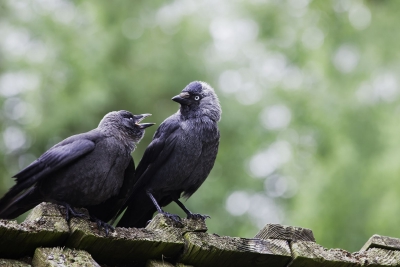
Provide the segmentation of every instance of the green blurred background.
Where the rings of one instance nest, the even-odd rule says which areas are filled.
[[[211,215],[208,231],[230,236],[253,237],[266,223],[279,223],[311,228],[318,242],[326,247],[338,247],[356,252],[373,234],[400,237],[400,154],[399,51],[400,33],[398,29],[400,2],[383,0],[332,0],[322,1],[300,0],[219,0],[132,1],[0,0],[0,155],[0,196],[13,184],[12,175],[27,165],[52,145],[68,136],[95,128],[108,111],[126,109],[136,114],[153,113],[152,117],[145,121],[159,124],[178,109],[178,104],[169,100],[193,80],[202,80],[212,84],[219,96],[223,110],[220,149],[214,169],[205,183],[186,203],[192,211]],[[133,155],[137,164],[157,127],[150,127]],[[184,214],[172,204],[167,210]]]

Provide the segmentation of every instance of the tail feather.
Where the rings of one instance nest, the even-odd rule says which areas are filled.
[[[0,201],[0,219],[13,219],[17,217],[31,209],[42,202],[43,200],[42,196],[35,187],[32,187],[21,193],[17,193],[11,189]]]
[[[147,195],[143,190],[140,194],[132,195],[128,203],[128,207],[119,222],[118,221],[117,227],[129,227],[144,228],[147,224],[148,221],[152,219],[153,215],[156,211],[156,209],[154,205],[150,199]]]

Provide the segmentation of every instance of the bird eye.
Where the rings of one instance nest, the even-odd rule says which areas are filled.
[[[133,117],[129,117],[129,120],[133,120]]]
[[[195,96],[194,98],[196,101],[200,99],[200,97],[199,96]]]

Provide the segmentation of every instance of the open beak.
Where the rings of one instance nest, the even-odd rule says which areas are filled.
[[[142,129],[148,128],[149,127],[155,124],[156,123],[139,123],[147,117],[151,116],[151,114],[142,114],[140,115],[135,115],[136,122],[134,123],[137,125]]]
[[[190,105],[191,103],[189,99],[190,95],[190,94],[186,92],[182,92],[182,93],[178,95],[173,97],[172,100],[181,104],[182,105]]]

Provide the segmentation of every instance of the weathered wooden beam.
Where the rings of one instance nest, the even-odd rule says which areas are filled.
[[[75,218],[71,218],[70,225],[72,234],[68,239],[66,243],[67,247],[84,250],[88,251],[93,257],[97,261],[101,263],[123,263],[137,261],[146,261],[149,259],[174,259],[184,247],[184,241],[182,237],[180,228],[169,227],[168,222],[169,218],[159,218],[164,216],[159,213],[154,220],[152,229],[122,228],[116,228],[114,232],[110,232],[109,236],[106,236],[103,230],[99,230],[96,224],[83,219]],[[157,220],[162,225],[163,229],[155,229]]]
[[[3,267],[31,267],[31,265],[22,261],[7,259],[0,259],[0,266]]]
[[[181,263],[178,263],[175,265],[171,263],[166,261],[154,260],[149,260],[148,262],[147,260],[145,267],[195,267],[191,265],[185,265]]]
[[[354,257],[359,260],[360,264],[360,266],[377,267],[398,266],[400,266],[400,251],[394,250],[388,250],[380,248],[371,248],[366,251],[362,251],[353,253]]]
[[[288,265],[291,267],[351,267],[360,266],[359,260],[350,253],[344,250],[340,249],[327,249],[319,245],[314,242],[306,241],[294,241],[290,243],[292,253],[293,261]]]
[[[291,259],[289,246],[285,243],[283,243],[278,240],[262,240],[257,238],[251,239],[233,237],[219,236],[214,234],[200,233],[193,233],[189,232],[184,235],[185,241],[185,248],[178,262],[198,267],[205,266],[267,266],[282,267],[287,266]]]
[[[360,251],[363,251],[367,250],[371,248],[382,248],[390,250],[400,250],[400,239],[391,237],[377,235],[373,235],[366,243],[361,249]]]
[[[157,214],[146,227],[147,230],[162,231],[166,231],[172,234],[183,236],[186,232],[205,232],[208,230],[204,220],[200,219],[182,219],[179,223],[161,214]]]
[[[207,228],[203,220],[188,220],[184,219],[180,222],[176,222],[162,215],[157,215],[145,229],[127,228],[118,228],[107,237],[103,230],[98,229],[96,224],[85,219],[72,218],[69,224],[65,221],[63,213],[57,205],[43,203],[34,209],[23,223],[19,224],[14,221],[0,220],[0,258],[0,266],[21,267],[27,267],[31,265],[22,261],[12,260],[27,255],[31,255],[36,250],[32,266],[99,266],[93,259],[101,263],[108,263],[113,266],[120,263],[140,263],[148,267],[169,266],[182,267],[197,266],[262,266],[285,267],[357,267],[362,266],[377,267],[400,266],[400,239],[376,235],[372,236],[360,251],[352,254],[340,249],[326,249],[316,243],[312,231],[303,228],[270,224],[265,227],[253,238],[222,237],[215,234],[206,234]],[[53,248],[66,245],[79,250]]]
[[[186,219],[187,218],[183,219],[183,221],[184,224],[183,233],[190,232],[207,232],[208,229],[206,224],[205,220],[201,219]]]
[[[36,207],[23,223],[19,224],[15,221],[0,220],[0,257],[9,258],[18,258],[27,255],[32,255],[36,248],[42,246],[61,246],[69,235],[69,229],[67,223],[61,214],[56,205],[46,203],[42,203]]]
[[[267,224],[264,228],[259,231],[255,237],[255,238],[266,239],[281,239],[291,241],[311,241],[315,242],[315,239],[313,233],[310,229],[298,227],[279,225],[281,224]]]
[[[175,267],[175,265],[173,265],[173,264],[166,261],[150,260],[146,263],[145,267]]]
[[[80,250],[74,250],[67,248],[64,249],[55,247],[53,248],[36,248],[32,262],[33,267],[78,267],[82,266],[87,267],[101,267],[91,256],[88,252]]]

